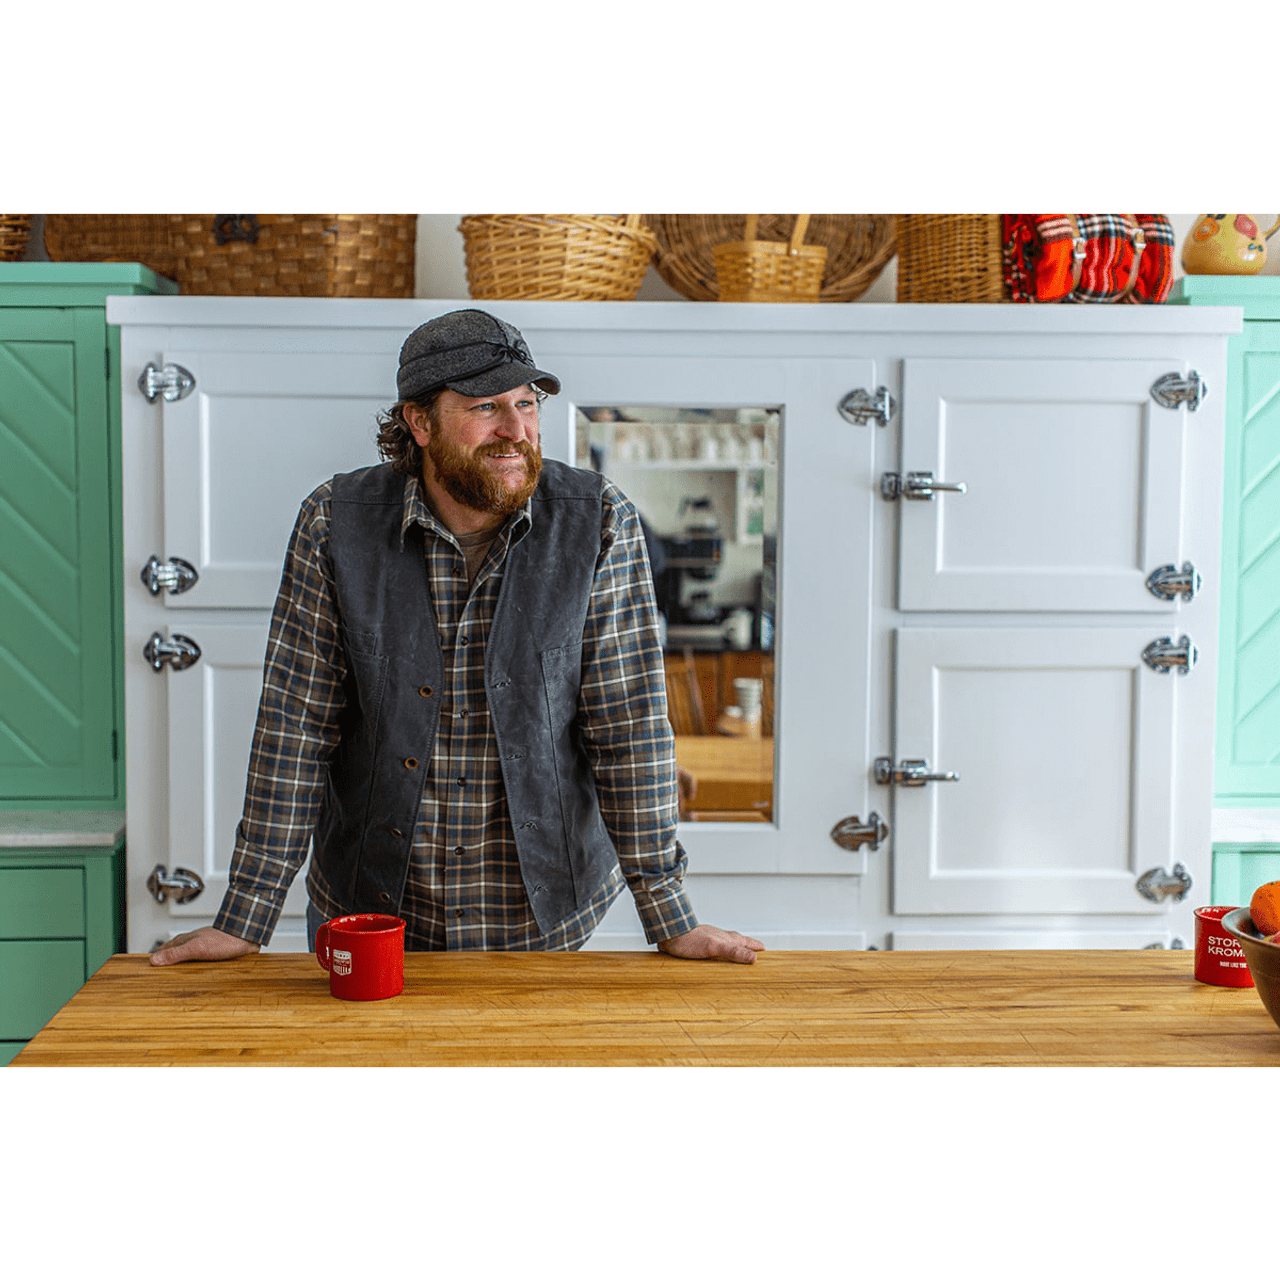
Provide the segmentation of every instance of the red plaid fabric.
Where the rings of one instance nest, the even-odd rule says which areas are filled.
[[[1164,215],[1133,215],[1133,221],[1122,215],[1007,215],[1002,215],[1002,241],[1006,284],[1014,302],[1105,302],[1154,303],[1165,301],[1172,284],[1175,238],[1170,220]],[[1134,277],[1135,221],[1145,240]],[[1083,249],[1083,260],[1077,263],[1078,240]]]

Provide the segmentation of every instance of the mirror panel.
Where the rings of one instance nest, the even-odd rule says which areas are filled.
[[[777,477],[782,411],[772,406],[705,407],[638,405],[583,405],[576,408],[576,465],[608,475],[635,504],[644,523],[663,633],[669,714],[675,733],[683,789],[682,817],[688,821],[770,822],[774,820],[773,722],[777,695],[774,660],[777,587]]]

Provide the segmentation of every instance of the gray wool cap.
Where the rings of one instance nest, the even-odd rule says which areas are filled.
[[[465,309],[441,315],[416,328],[405,341],[400,352],[397,385],[400,400],[416,400],[446,387],[466,396],[499,395],[529,382],[554,395],[560,391],[560,379],[535,367],[527,344],[515,327],[479,309]]]

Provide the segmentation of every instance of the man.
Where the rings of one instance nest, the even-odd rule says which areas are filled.
[[[541,458],[538,405],[560,380],[538,368],[516,328],[471,308],[439,317],[414,330],[399,353],[398,402],[380,422],[381,465],[332,478],[304,501],[291,539],[272,621],[245,798],[226,895],[213,925],[172,939],[151,956],[154,964],[238,958],[270,940],[289,885],[314,845],[307,881],[309,937],[324,918],[369,910],[402,915],[409,949],[576,949],[584,943],[626,883],[651,943],[672,956],[751,963],[762,943],[697,921],[682,886],[687,857],[676,839],[677,778],[651,580],[640,521],[633,505],[604,477]]]

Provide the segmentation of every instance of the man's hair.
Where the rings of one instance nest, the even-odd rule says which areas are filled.
[[[436,416],[437,404],[443,388],[418,400],[401,400],[377,417],[378,431],[376,441],[380,456],[391,463],[397,473],[413,476],[422,476],[422,451],[404,417],[406,405],[415,404],[425,411],[433,426],[438,425]]]

